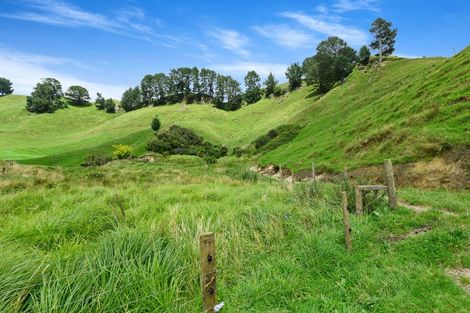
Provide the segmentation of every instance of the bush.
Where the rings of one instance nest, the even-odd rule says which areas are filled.
[[[216,159],[227,155],[228,149],[224,146],[214,145],[203,140],[203,138],[194,133],[192,130],[174,125],[164,132],[156,133],[154,138],[147,144],[147,149],[161,154],[172,155],[196,155],[203,158],[206,158],[210,156],[216,158]]]
[[[273,150],[281,145],[287,143],[297,136],[301,128],[300,126],[296,125],[283,125],[271,130],[266,134],[259,137],[252,143],[255,147],[258,152],[261,151],[265,152]]]
[[[286,90],[278,86],[276,86],[273,93],[274,97],[280,97],[284,95],[285,93],[286,95]]]
[[[115,113],[116,111],[116,107],[113,99],[111,98],[107,98],[109,99],[106,99],[104,104],[104,108],[107,114],[108,113]]]
[[[40,113],[50,113],[54,112],[58,109],[64,107],[64,103],[62,102],[62,98],[63,94],[61,85],[59,81],[53,78],[46,78],[41,80],[41,82],[37,83],[31,95],[27,97],[26,109],[31,112]]]
[[[125,159],[130,157],[132,152],[132,148],[130,146],[121,144],[117,144],[119,145],[113,145],[114,150],[113,152],[113,156],[118,159]]]
[[[151,128],[156,132],[160,129],[161,125],[160,121],[158,117],[159,116],[155,116],[152,121],[151,124]]]
[[[104,165],[112,160],[112,158],[106,155],[102,154],[91,154],[86,157],[84,163],[81,164],[81,166],[86,166],[84,167],[93,166],[100,166]]]

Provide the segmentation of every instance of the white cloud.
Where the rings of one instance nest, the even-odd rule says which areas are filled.
[[[377,0],[340,0],[333,4],[333,6],[334,10],[338,12],[345,12],[349,11],[366,10],[376,12],[380,12],[376,5],[377,4]]]
[[[218,64],[209,67],[217,71],[225,74],[229,74],[237,76],[244,75],[249,71],[253,70],[257,72],[260,76],[267,76],[271,72],[279,78],[283,77],[288,66],[284,64],[271,63],[253,62],[237,62],[239,63],[225,64]]]
[[[52,68],[59,65],[66,65],[70,66],[81,67],[81,64],[69,59],[59,58],[47,56],[31,54],[26,54],[11,50],[4,49],[0,49],[0,63],[1,75],[11,80],[16,94],[22,94],[26,95],[30,94],[36,84],[42,78],[53,77],[59,80],[62,84],[63,89],[65,90],[72,85],[80,85],[88,89],[90,96],[94,97],[97,92],[101,92],[106,97],[112,97],[116,99],[120,98],[123,92],[128,87],[97,83],[80,79],[71,75],[62,73]]]
[[[11,13],[0,13],[0,17],[40,23],[64,27],[87,27],[96,29],[107,32],[128,36],[134,38],[151,41],[153,37],[167,40],[174,43],[182,41],[179,37],[166,34],[160,34],[155,32],[153,28],[145,24],[146,16],[142,9],[135,7],[128,7],[119,11],[113,16],[108,16],[101,14],[90,12],[65,2],[48,0],[32,0],[23,11]],[[159,45],[166,46],[172,46],[168,43],[157,41]],[[151,24],[155,24],[159,20],[154,19]]]
[[[320,18],[314,17],[300,13],[292,12],[283,12],[279,15],[294,20],[300,24],[313,31],[330,36],[337,36],[345,40],[350,44],[357,46],[362,45],[366,43],[368,37],[366,33],[356,27],[343,25],[339,23],[335,22],[328,22]]]
[[[291,49],[305,47],[312,47],[315,40],[312,35],[305,32],[301,30],[293,28],[287,25],[282,24],[280,25],[270,25],[256,26],[252,27],[255,31],[264,36],[273,40],[277,43]]]
[[[221,43],[223,48],[231,51],[245,58],[250,56],[252,54],[245,47],[250,43],[247,37],[233,30],[213,28],[207,33],[212,37]]]
[[[329,10],[327,6],[322,4],[323,5],[318,5],[315,9],[321,14],[325,15],[328,14]]]

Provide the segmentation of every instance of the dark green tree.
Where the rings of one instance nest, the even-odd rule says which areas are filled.
[[[360,63],[365,66],[369,64],[370,58],[371,53],[369,49],[366,45],[365,45],[361,47],[359,52],[358,57]]]
[[[206,103],[212,102],[214,95],[214,94],[216,87],[216,83],[217,75],[215,71],[204,68],[202,68],[200,72],[200,78],[201,100]]]
[[[354,67],[357,62],[357,56],[355,50],[349,47],[345,41],[337,37],[329,37],[328,39],[321,42],[317,47],[317,53],[314,57],[316,64],[316,68],[314,67],[316,71],[311,77],[318,83],[320,91],[325,92],[329,91],[333,87],[335,83],[342,80],[347,77],[354,68]]]
[[[225,89],[226,83],[226,77],[220,74],[217,74],[216,79],[216,88],[214,97],[213,102],[216,107],[220,109],[224,109],[225,97],[226,96],[225,92],[226,88]]]
[[[155,84],[156,84],[154,75],[146,75],[141,81],[140,90],[141,94],[142,102],[144,106],[150,106],[155,104],[156,102],[156,91]]]
[[[133,87],[135,88],[130,88],[123,93],[121,101],[121,106],[126,112],[135,110],[140,108],[144,106],[143,105],[141,99],[140,91],[139,87]]]
[[[244,95],[245,101],[249,104],[255,103],[261,99],[261,86],[260,82],[261,80],[258,74],[254,71],[249,71],[245,77],[244,80],[246,89]]]
[[[190,79],[191,83],[191,94],[189,98],[188,96],[188,103],[196,102],[200,102],[202,98],[201,84],[200,81],[200,72],[198,68],[194,66],[191,70],[191,75]]]
[[[312,56],[305,59],[302,64],[302,68],[304,80],[306,81],[307,85],[313,85],[313,84],[318,82],[318,64],[316,58],[316,56]]]
[[[289,90],[292,91],[300,87],[302,83],[302,75],[303,75],[302,71],[302,67],[297,63],[292,63],[288,68],[285,74],[289,82]]]
[[[228,111],[234,111],[240,109],[242,104],[243,99],[243,95],[241,91],[240,83],[236,80],[229,76],[225,78],[225,91],[227,99],[224,109]]]
[[[278,83],[271,71],[264,82],[265,90],[265,97],[267,97],[267,98],[274,94],[274,92]]]
[[[97,93],[97,96],[95,101],[95,105],[98,110],[104,110],[105,108],[105,104],[106,100],[104,98],[101,94],[102,93]]]
[[[84,105],[89,103],[90,97],[87,89],[81,86],[73,85],[75,86],[70,86],[65,94],[65,97],[74,105],[81,106],[79,105]]]
[[[383,56],[391,55],[394,51],[395,40],[397,33],[397,29],[391,29],[392,23],[381,18],[377,18],[372,24],[370,31],[374,38],[370,45],[371,48],[379,51],[379,64],[382,65]]]
[[[116,107],[113,99],[111,98],[107,98],[109,99],[106,99],[104,106],[106,113],[115,113],[116,111]]]
[[[155,116],[152,121],[151,123],[151,127],[153,131],[157,132],[160,128],[161,127],[161,123],[158,117],[159,116]]]
[[[9,79],[2,77],[0,77],[0,96],[2,96],[12,94],[14,90],[12,88],[12,83]]]
[[[62,101],[63,94],[61,85],[59,81],[53,78],[45,78],[41,80],[41,82],[37,83],[31,95],[27,97],[26,109],[31,112],[40,113],[50,113],[54,112],[58,109],[64,107],[64,103]]]

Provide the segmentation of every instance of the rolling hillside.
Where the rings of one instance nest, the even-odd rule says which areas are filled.
[[[208,140],[233,147],[248,145],[255,139],[269,130],[283,124],[298,123],[305,127],[294,140],[260,157],[260,164],[282,164],[296,170],[309,167],[311,160],[315,160],[319,167],[330,170],[339,170],[346,166],[353,168],[382,162],[383,158],[391,157],[400,162],[405,162],[428,158],[455,147],[467,147],[470,143],[468,126],[470,122],[470,47],[452,58],[388,59],[382,69],[372,68],[355,70],[343,85],[337,87],[324,96],[318,95],[313,87],[305,87],[279,99],[265,99],[234,112],[227,112],[215,109],[208,105],[175,105],[141,109],[130,113],[106,114],[92,107],[70,107],[52,114],[37,115],[26,112],[24,108],[25,96],[9,96],[0,98],[0,159],[9,159],[27,163],[71,165],[79,165],[87,155],[94,152],[110,152],[113,144],[122,143],[132,144],[136,153],[144,153],[146,143],[151,136],[150,121],[157,114],[165,127],[175,124],[191,128]]]

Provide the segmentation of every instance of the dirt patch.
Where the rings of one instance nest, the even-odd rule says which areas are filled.
[[[405,202],[400,201],[398,204],[403,207],[407,208],[417,213],[421,213],[430,211],[433,208],[426,206],[412,205]],[[441,212],[446,215],[453,216],[457,216],[457,214],[448,210],[442,209],[435,209],[440,212]]]
[[[391,236],[387,239],[390,241],[395,242],[420,235],[429,231],[432,229],[429,225],[424,225],[426,226],[417,227],[419,228],[414,229],[406,234],[397,236]]]
[[[447,269],[446,272],[455,282],[458,285],[462,288],[468,293],[470,293],[470,268],[456,268],[454,269]]]

